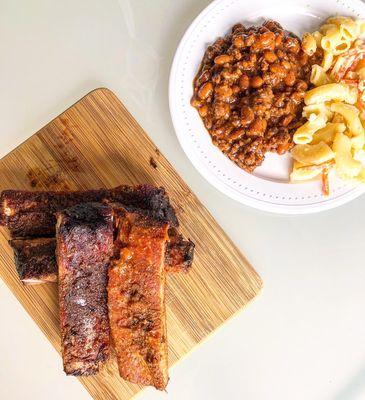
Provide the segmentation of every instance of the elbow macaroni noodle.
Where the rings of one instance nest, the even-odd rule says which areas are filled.
[[[325,69],[321,66],[315,64],[315,65],[312,66],[311,76],[310,77],[310,81],[313,85],[317,86],[321,86],[327,84],[331,82],[330,78],[327,75]]]
[[[357,100],[357,90],[345,84],[337,83],[329,83],[331,84],[326,84],[307,91],[304,97],[304,101],[306,105],[313,104],[323,103],[333,101],[335,100],[339,101],[343,101],[349,104],[354,104]]]
[[[308,121],[299,128],[297,130],[294,135],[294,142],[297,144],[306,144],[311,142],[314,134],[316,131],[322,128],[326,125],[326,119],[324,115],[319,115],[311,114]]]
[[[333,54],[329,52],[324,50],[323,52],[322,69],[323,67],[324,71],[328,71],[330,68],[333,62]]]
[[[334,164],[338,177],[365,182],[365,46],[360,37],[365,34],[365,21],[352,19],[347,17],[337,16],[328,19],[318,31],[303,34],[302,48],[309,56],[318,51],[322,51],[323,57],[321,65],[313,65],[310,80],[314,88],[306,92],[304,99],[303,117],[308,120],[295,131],[293,138],[295,145],[291,153],[294,160],[293,169],[290,175],[291,181],[302,181],[314,178],[321,174],[327,174],[327,170]]]
[[[346,127],[343,123],[338,123],[328,122],[325,127],[317,131],[313,136],[312,142],[310,143],[314,145],[319,143],[322,142],[327,143],[325,144],[330,145],[333,143],[335,136],[337,132],[343,133],[345,131]]]
[[[302,47],[305,53],[306,53],[310,56],[311,56],[316,52],[317,46],[317,41],[313,34],[309,33],[305,33],[303,36],[302,41]]]
[[[334,141],[333,148],[335,152],[336,170],[337,174],[341,177],[345,179],[350,179],[355,177],[361,172],[362,168],[362,163],[354,159],[351,149],[351,141],[349,137],[343,133],[337,133]]]
[[[294,159],[304,165],[318,165],[326,162],[334,158],[335,155],[330,146],[322,141],[318,143],[313,145],[304,144],[295,146],[292,151],[292,155]]]

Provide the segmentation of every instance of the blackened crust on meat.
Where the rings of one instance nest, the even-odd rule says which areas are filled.
[[[190,239],[186,240],[175,228],[170,228],[168,232],[169,236],[169,240],[167,243],[165,255],[165,271],[171,273],[185,272],[185,273],[189,272],[193,262],[194,257],[195,245]]]
[[[106,199],[112,202],[121,203],[128,211],[143,210],[147,211],[150,217],[161,221],[162,222],[168,222],[171,226],[178,227],[179,223],[174,210],[170,203],[169,197],[163,187],[156,187],[146,184],[135,187],[132,186],[128,191],[126,188],[122,191],[117,189],[111,190]]]
[[[56,235],[57,245],[56,251],[59,274],[60,319],[61,326],[62,352],[65,372],[69,375],[91,375],[97,373],[100,367],[107,359],[109,355],[109,326],[107,310],[107,277],[109,264],[113,249],[113,234],[112,211],[109,206],[98,203],[86,203],[77,205],[58,214]]]
[[[7,226],[10,232],[13,237],[40,236],[54,235],[56,220],[55,213],[67,208],[83,202],[97,202],[102,200],[105,196],[106,191],[102,189],[100,190],[93,190],[81,192],[35,192],[19,190],[7,190],[2,192],[0,198],[0,220],[3,225]]]
[[[55,253],[56,243],[56,238],[25,238],[23,239],[14,239],[9,242],[14,251],[15,262],[20,279],[26,284],[39,284],[51,282],[56,282],[58,277],[58,270]],[[167,242],[165,256],[165,273],[185,273],[189,272],[192,265],[194,254],[194,244],[191,240],[187,240],[174,228],[169,228],[169,241]]]
[[[42,282],[57,282],[57,267],[55,254],[56,242],[54,238],[37,238],[30,240],[15,239],[8,242],[14,250],[14,259],[18,274],[23,283],[28,284],[34,284]]]
[[[13,238],[30,236],[37,237],[43,236],[54,235],[55,219],[54,215],[52,213],[38,212],[20,212],[7,220],[4,225],[8,227],[10,233]]]
[[[125,185],[110,189],[104,189],[75,192],[35,192],[20,190],[6,190],[1,193],[0,198],[0,225],[5,225],[9,230],[12,237],[45,236],[51,236],[55,234],[56,213],[65,209],[81,203],[90,202],[100,202],[104,200],[121,203],[129,210],[135,210],[139,209],[146,210],[155,218],[164,221],[169,222],[171,226],[178,226],[178,222],[174,210],[164,189],[145,184],[134,186]]]
[[[61,234],[73,234],[76,228],[82,230],[89,229],[93,232],[103,228],[105,228],[108,219],[112,220],[112,209],[107,205],[99,203],[80,203],[57,214],[62,216],[63,223],[60,225],[58,233]]]

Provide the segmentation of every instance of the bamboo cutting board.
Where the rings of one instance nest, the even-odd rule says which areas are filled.
[[[261,279],[184,182],[113,93],[106,89],[97,89],[86,96],[0,161],[0,190],[8,188],[43,190],[78,190],[116,186],[122,184],[149,183],[165,187],[176,210],[181,226],[181,232],[196,243],[196,254],[192,271],[188,274],[168,276],[166,297],[169,352],[169,364],[174,364],[257,295],[262,285]],[[0,232],[0,275],[55,348],[60,352],[60,340],[57,289],[56,284],[46,284],[26,287],[21,284],[17,276],[6,230],[2,228]],[[101,373],[93,377],[78,378],[95,399],[128,399],[141,390],[139,386],[125,382],[119,377],[115,361],[111,360]]]

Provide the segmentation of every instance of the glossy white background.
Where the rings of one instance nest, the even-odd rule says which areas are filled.
[[[167,94],[169,69],[175,49],[185,29],[198,12],[208,4],[209,0],[77,0],[14,0],[0,0],[0,155],[4,155],[86,93],[97,87],[106,86],[116,93],[166,156],[260,273],[265,285],[262,295],[247,309],[171,370],[171,380],[166,394],[148,388],[139,398],[144,399],[202,400],[206,399],[261,400],[344,400],[365,399],[365,251],[365,198],[361,197],[346,206],[322,214],[296,217],[286,217],[259,212],[238,204],[209,186],[190,164],[177,142],[169,116]],[[73,400],[90,399],[89,395],[75,379],[63,376],[60,358],[3,283],[0,283],[0,399]]]

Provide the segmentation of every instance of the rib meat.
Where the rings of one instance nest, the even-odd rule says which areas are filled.
[[[189,272],[193,262],[195,245],[190,239],[186,240],[184,238],[177,230],[176,228],[170,228],[168,232],[169,237],[169,241],[167,243],[165,255],[165,271],[171,273]]]
[[[164,294],[165,283],[164,262],[164,257],[168,235],[168,224],[157,221],[137,213],[121,212],[118,218],[119,229],[116,249],[109,273],[108,292],[108,303],[111,332],[117,356],[119,370],[121,377],[131,382],[143,385],[152,385],[161,391],[165,388],[168,380],[166,324]]]
[[[55,238],[36,238],[31,240],[14,239],[9,242],[14,251],[14,255],[15,263],[19,277],[26,284],[36,284],[42,282],[56,282],[58,273],[55,254],[56,242]]]
[[[30,239],[14,239],[9,242],[14,250],[14,256],[18,274],[23,283],[28,284],[40,284],[50,282],[57,282],[58,276],[58,268],[55,255],[56,238],[32,238]],[[186,240],[177,232],[175,228],[169,228],[169,240],[166,247],[165,258],[165,273],[187,273],[190,269],[192,264],[194,251],[194,245],[192,241]]]
[[[109,356],[109,329],[107,305],[107,293],[106,289],[109,263],[113,252],[113,232],[112,211],[109,206],[98,203],[84,203],[60,212],[57,217],[56,237],[57,243],[57,260],[59,271],[59,290],[62,351],[65,373],[71,375],[90,375],[96,373]]]
[[[121,203],[126,208],[131,211],[140,209],[145,210],[154,218],[163,221],[167,221],[173,226],[178,226],[178,221],[164,189],[145,184],[134,186],[123,185],[112,189],[104,189],[73,192],[60,192],[44,191],[6,190],[1,193],[0,198],[0,225],[5,225],[9,230],[13,238],[14,237],[43,236],[54,235],[56,219],[55,214],[60,211],[78,204],[88,202],[100,202],[104,200]]]

